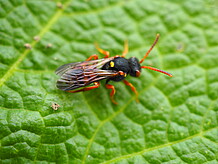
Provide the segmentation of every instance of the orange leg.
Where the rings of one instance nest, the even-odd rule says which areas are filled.
[[[136,101],[139,102],[138,97],[138,93],[136,89],[131,83],[126,80],[123,80],[123,81],[128,87],[129,85],[131,89],[136,95]]]
[[[124,43],[124,50],[121,57],[125,57],[128,52],[128,42],[127,39]]]
[[[114,95],[116,91],[114,86],[109,84],[107,84],[105,85],[107,89],[111,89],[112,90],[110,94],[110,98],[112,102],[112,103],[117,104],[118,104],[114,99]]]
[[[88,59],[87,57],[86,61],[89,61],[93,59],[95,60],[98,59],[98,55],[94,54],[95,55],[91,55]]]
[[[95,46],[98,51],[104,55],[106,56],[103,58],[108,58],[110,56],[109,51],[106,51],[100,48],[98,44],[99,43],[95,43]]]
[[[82,89],[77,90],[67,91],[68,92],[73,93],[85,91],[91,90],[99,87],[100,85],[100,83],[98,82],[94,82],[94,86],[86,87]]]

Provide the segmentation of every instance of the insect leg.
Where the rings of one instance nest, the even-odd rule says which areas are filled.
[[[111,89],[112,90],[110,94],[110,98],[112,102],[112,103],[117,104],[118,104],[114,99],[114,95],[116,91],[114,86],[109,84],[107,84],[105,85],[107,89]]]
[[[70,91],[66,91],[72,93],[73,93],[85,91],[91,90],[99,87],[100,85],[100,83],[98,82],[94,82],[94,86],[86,87],[82,89]]]
[[[129,41],[125,40],[124,45],[124,50],[121,57],[125,57],[128,52],[128,42]]]
[[[95,46],[98,51],[104,55],[106,56],[103,58],[108,58],[110,56],[109,51],[104,50],[99,47],[98,43],[95,43]]]
[[[91,55],[88,59],[87,57],[86,61],[89,61],[93,59],[95,60],[98,59],[98,55],[94,54],[95,55]]]
[[[136,94],[136,101],[139,102],[138,97],[138,93],[136,89],[131,83],[126,80],[123,80],[124,84],[130,87],[132,91]]]

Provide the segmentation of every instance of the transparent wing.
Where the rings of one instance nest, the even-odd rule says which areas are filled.
[[[71,63],[60,66],[55,72],[56,74],[60,76],[70,69],[71,69],[83,66],[86,67],[92,68],[92,69],[96,68],[100,68],[105,64],[110,61],[114,59],[114,57],[110,57],[112,58],[106,58],[95,60],[86,61],[80,62]]]
[[[84,87],[94,82],[109,78],[114,76],[118,75],[118,71],[112,70],[102,70],[101,67],[105,64],[113,59],[115,57],[110,57],[112,58],[101,59],[88,61],[73,63],[66,64],[61,66],[56,70],[56,74],[60,76],[60,78],[57,82],[57,87],[62,90],[66,91],[69,90],[73,90],[82,87]]]

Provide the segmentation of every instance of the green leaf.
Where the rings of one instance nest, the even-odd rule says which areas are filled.
[[[61,1],[5,0],[0,0],[0,157],[1,163],[141,163],[218,163],[218,157],[218,40],[218,22],[217,1],[206,0],[159,0],[155,1],[147,0],[65,0]],[[135,102],[136,97],[129,87],[121,83],[111,82],[116,88],[115,100],[120,104],[116,105],[111,103],[109,95],[110,91],[105,88],[102,81],[100,88],[86,92],[72,94],[56,89],[56,82],[58,77],[53,71],[63,64],[74,62],[83,61],[93,54],[98,53],[94,46],[94,42],[98,42],[103,49],[110,51],[111,55],[121,54],[123,50],[123,44],[126,39],[129,43],[129,51],[127,58],[133,56],[141,59],[153,42],[157,33],[161,35],[159,42],[142,65],[150,65],[168,71],[173,74],[172,78],[150,70],[143,70],[140,78],[127,77],[127,80],[135,86],[139,93],[139,103]],[[61,106],[56,111],[50,106],[55,102]]]

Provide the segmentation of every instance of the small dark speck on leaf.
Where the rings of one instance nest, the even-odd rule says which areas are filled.
[[[178,43],[176,49],[177,52],[181,52],[184,51],[184,44],[182,43]]]
[[[46,46],[46,48],[51,48],[53,45],[50,43],[49,42]]]
[[[57,109],[61,106],[60,105],[56,103],[52,103],[51,107],[52,107],[53,110],[59,110]]]
[[[26,49],[32,49],[32,47],[29,43],[25,43],[24,46]]]
[[[58,8],[62,9],[63,8],[63,4],[60,2],[58,2],[57,5]]]
[[[40,39],[40,37],[38,36],[34,36],[34,38],[32,38],[36,41],[39,41]]]

